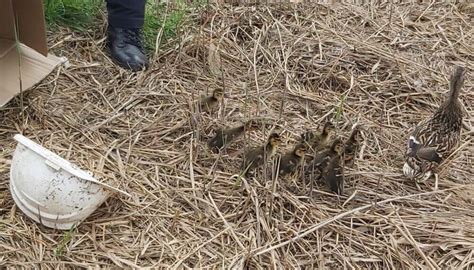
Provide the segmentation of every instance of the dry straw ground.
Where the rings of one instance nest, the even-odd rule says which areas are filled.
[[[56,53],[66,55],[73,65],[67,69],[60,69],[34,90],[14,100],[1,110],[0,140],[2,147],[0,170],[0,265],[59,267],[86,266],[110,267],[277,268],[311,267],[365,269],[470,269],[474,266],[473,151],[472,135],[474,56],[473,5],[434,3],[372,6],[288,4],[210,7],[191,16],[194,23],[181,34],[178,46],[162,45],[149,71],[133,74],[116,68],[104,52],[103,27],[90,35],[50,33],[50,43]],[[32,222],[16,208],[8,191],[9,161],[15,146],[11,136],[21,132],[131,194],[130,198],[117,195],[110,199],[71,234],[45,228]],[[238,172],[243,146],[261,144],[272,129],[282,130],[287,150],[303,129],[320,127],[326,117],[337,123],[340,135],[345,136],[357,120],[366,127],[366,142],[353,170],[347,170],[346,193],[338,198],[320,185],[311,199],[303,193],[300,180],[274,179],[271,173],[263,173],[256,179],[237,180],[232,176]],[[455,64],[466,65],[468,72],[462,97],[467,113],[462,146],[441,174],[439,191],[433,191],[433,181],[417,186],[400,175],[406,132],[418,121],[434,111],[448,89],[448,78]],[[211,153],[203,142],[216,125],[233,125],[251,116],[265,117],[268,124],[221,155]],[[230,97],[215,116],[190,114],[190,103],[217,86],[223,86]]]

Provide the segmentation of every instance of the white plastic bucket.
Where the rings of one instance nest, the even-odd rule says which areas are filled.
[[[115,191],[123,192],[105,184],[98,182],[91,174],[77,168],[71,163],[23,136],[18,134],[14,138],[18,143],[12,161],[10,175],[10,188],[12,196],[17,206],[29,217],[47,227],[65,230],[77,225],[91,214]]]

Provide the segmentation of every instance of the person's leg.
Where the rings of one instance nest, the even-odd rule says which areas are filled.
[[[108,23],[114,27],[123,28],[131,28],[140,29],[143,27],[145,11],[146,0],[107,0],[108,19]]]
[[[107,0],[108,20],[108,45],[113,59],[121,66],[135,71],[147,66],[148,64],[147,58],[144,52],[142,41],[141,31],[144,22],[145,8],[146,0]]]

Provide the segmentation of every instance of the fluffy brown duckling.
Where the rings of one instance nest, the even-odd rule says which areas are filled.
[[[208,146],[213,150],[217,150],[229,145],[235,140],[240,137],[246,132],[252,129],[257,127],[256,121],[250,120],[244,124],[236,127],[225,129],[217,129],[215,136],[208,141]]]
[[[316,135],[313,131],[308,130],[304,132],[300,135],[300,139],[299,141],[300,143],[304,143],[310,145],[313,141],[315,139]]]
[[[338,156],[341,151],[344,152],[344,142],[338,138],[334,140],[329,149],[325,149],[317,153],[313,160],[308,164],[306,165],[305,170],[306,173],[310,174],[310,192],[312,192],[314,182],[319,180],[323,177],[323,173],[326,168],[332,159],[334,157]]]
[[[332,122],[328,121],[329,122],[326,122],[320,134],[316,134],[310,131],[304,132],[306,133],[301,134],[301,142],[305,142],[305,143],[309,144],[314,151],[319,151],[323,149],[328,147],[335,130],[335,126]]]
[[[357,124],[353,126],[352,131],[349,137],[345,143],[344,156],[345,166],[353,167],[355,159],[357,154],[358,154],[360,147],[364,139],[363,139],[361,130],[361,126]]]
[[[275,155],[278,147],[281,143],[281,139],[279,133],[271,133],[266,143],[262,146],[255,148],[251,149],[244,154],[244,159],[241,168],[242,171],[245,176],[248,176],[249,173],[255,169],[261,166],[265,163],[271,158]]]
[[[199,100],[199,105],[201,113],[202,112],[211,112],[218,108],[221,101],[223,100],[224,96],[224,91],[222,88],[218,88],[213,91],[213,92],[211,96],[204,97]]]
[[[308,147],[306,144],[300,143],[299,143],[290,151],[281,157],[280,161],[279,170],[279,174],[282,176],[295,172],[298,167],[302,165],[306,151],[307,151]]]
[[[419,182],[425,181],[434,174],[435,178],[435,189],[437,189],[438,183],[438,176],[435,172],[441,162],[453,153],[460,143],[463,114],[462,103],[458,100],[464,80],[465,69],[461,67],[456,67],[450,79],[450,90],[445,100],[431,117],[420,122],[410,135],[407,144],[407,150],[405,156],[405,163],[403,167],[403,171],[404,175]]]
[[[327,163],[325,167],[323,167],[321,175],[323,180],[327,184],[331,191],[339,195],[342,195],[344,190],[344,162],[345,164],[344,156],[345,148],[343,145],[338,143],[334,147],[332,152],[328,155]]]

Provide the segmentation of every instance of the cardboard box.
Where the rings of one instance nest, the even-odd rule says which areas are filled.
[[[0,0],[0,107],[4,106],[10,100],[21,92],[30,89],[42,80],[56,68],[63,60],[48,53],[43,5],[42,0]]]

